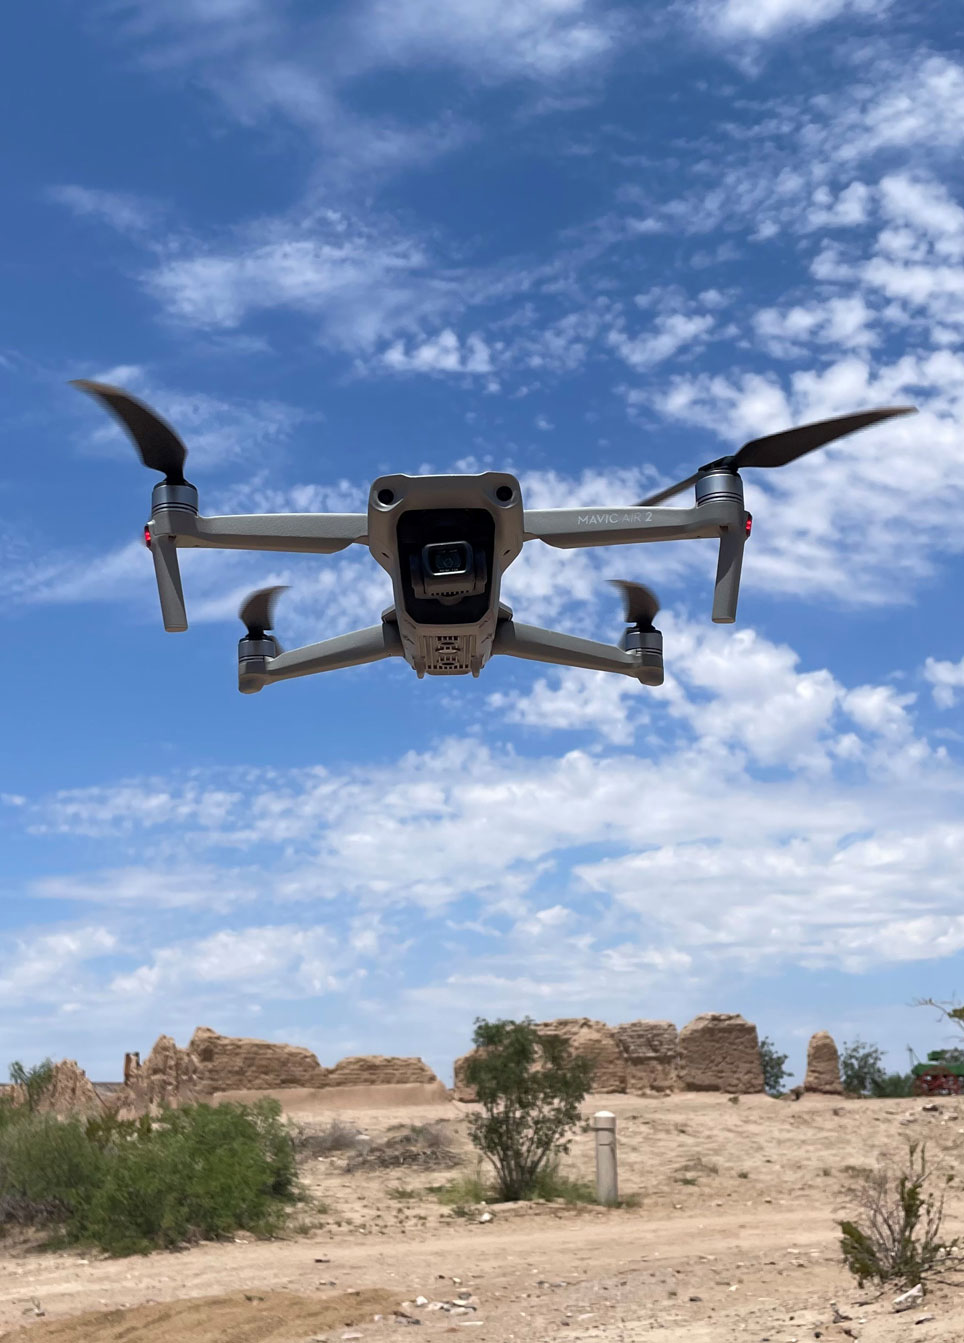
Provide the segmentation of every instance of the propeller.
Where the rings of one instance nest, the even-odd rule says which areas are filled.
[[[607,580],[614,586],[620,589],[623,595],[627,623],[640,626],[644,630],[652,630],[654,619],[660,608],[659,600],[649,588],[641,584],[622,580]]]
[[[656,505],[696,483],[700,476],[714,469],[737,472],[744,467],[762,467],[769,468],[783,466],[812,451],[834,440],[888,418],[917,412],[916,407],[904,406],[878,409],[816,422],[749,441],[740,448],[736,454],[723,457],[705,466],[689,477],[640,501],[635,507]]]
[[[162,473],[169,485],[183,485],[187,483],[183,473],[187,450],[176,432],[152,410],[142,402],[121,389],[107,384],[86,380],[73,380],[72,385],[94,397],[118,419],[131,437],[145,466]]]
[[[279,585],[258,590],[248,596],[240,610],[239,615],[247,630],[247,638],[260,639],[264,637],[266,632],[274,627],[273,609],[279,594],[287,590],[287,585]]]

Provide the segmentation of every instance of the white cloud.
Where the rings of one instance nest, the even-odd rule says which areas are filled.
[[[714,318],[709,315],[689,315],[678,313],[660,315],[655,319],[653,331],[630,339],[623,330],[614,330],[609,337],[609,344],[630,367],[637,371],[645,370],[665,361],[685,347],[699,344],[714,326]]]
[[[429,0],[407,0],[401,4],[388,0],[370,0],[357,17],[358,46],[372,65],[405,65],[428,61],[454,63],[479,78],[499,81],[520,76],[549,80],[570,74],[597,61],[610,52],[615,34],[614,19],[592,0],[453,0],[441,6]]]
[[[486,703],[502,721],[539,729],[599,732],[601,739],[614,744],[626,744],[632,741],[638,724],[646,718],[645,691],[632,679],[605,673],[590,673],[568,669],[551,681],[541,676],[527,693],[497,691],[487,697]],[[635,711],[630,715],[630,705]]]
[[[122,234],[142,235],[154,230],[160,218],[160,208],[156,203],[130,193],[97,189],[76,185],[66,184],[49,188],[47,194],[51,200],[66,207],[78,216],[98,219]]]
[[[235,328],[253,313],[286,307],[318,318],[322,337],[338,347],[368,349],[395,332],[409,330],[454,305],[454,288],[434,271],[419,242],[332,211],[324,211],[303,225],[278,219],[250,229],[250,235],[221,250],[213,246],[192,255],[185,250],[166,258],[146,278],[147,284],[173,317],[203,328]]]
[[[708,0],[699,0],[697,12],[705,26],[712,32],[725,39],[748,39],[765,40],[792,30],[815,26],[844,15],[882,15],[890,6],[893,0]]]
[[[463,343],[452,328],[446,328],[430,339],[412,342],[410,346],[400,340],[390,345],[378,358],[385,367],[397,372],[479,374],[488,374],[493,371],[492,352],[484,339],[477,333],[470,334]]]
[[[924,676],[933,686],[932,692],[935,703],[942,708],[952,708],[956,701],[956,692],[964,687],[964,657],[957,663],[939,660],[929,657],[925,661]]]

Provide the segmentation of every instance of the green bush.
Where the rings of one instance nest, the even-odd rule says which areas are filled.
[[[909,1073],[905,1074],[896,1072],[883,1074],[871,1080],[871,1092],[873,1096],[880,1098],[906,1098],[914,1095],[914,1075]]]
[[[776,1046],[767,1036],[759,1041],[759,1051],[765,1090],[770,1096],[778,1096],[782,1093],[784,1079],[794,1075],[785,1068],[788,1055],[779,1052]]]
[[[19,1106],[0,1130],[0,1222],[37,1225],[53,1222],[63,1222],[77,1216],[86,1206],[104,1175],[105,1157],[87,1138],[83,1124],[74,1120],[64,1122],[50,1114],[36,1114]]]
[[[0,1127],[0,1223],[57,1224],[68,1242],[95,1245],[112,1254],[139,1252],[223,1236],[240,1229],[270,1235],[282,1227],[286,1207],[298,1197],[294,1150],[277,1101],[266,1099],[253,1104],[196,1105],[162,1112],[155,1120],[119,1121],[111,1116],[84,1123],[31,1112],[20,1106]]]
[[[579,1121],[579,1107],[591,1087],[593,1060],[572,1055],[567,1043],[557,1036],[541,1035],[528,1017],[521,1022],[476,1020],[473,1042],[476,1052],[466,1061],[465,1081],[474,1088],[483,1113],[469,1116],[470,1139],[494,1167],[499,1201],[516,1201],[532,1197],[541,1171],[546,1165],[569,1149],[569,1136]]]
[[[858,1039],[850,1043],[845,1043],[840,1055],[840,1066],[842,1083],[846,1092],[859,1095],[872,1094],[875,1084],[880,1084],[886,1076],[883,1064],[883,1051],[877,1046],[868,1044]]]
[[[266,1235],[281,1229],[285,1204],[295,1198],[296,1179],[292,1143],[280,1120],[280,1104],[268,1098],[253,1105],[190,1106],[164,1112],[146,1137],[141,1133],[113,1147],[101,1183],[71,1230],[76,1240],[90,1240],[109,1252],[123,1254],[224,1236],[240,1228]]]

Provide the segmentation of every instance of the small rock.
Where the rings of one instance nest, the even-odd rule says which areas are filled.
[[[415,1299],[414,1304],[419,1307],[423,1307],[429,1304],[428,1298],[422,1295],[418,1295]]]
[[[357,1340],[362,1338],[363,1336],[359,1331],[350,1331],[342,1334],[341,1337],[342,1340]]]
[[[698,1303],[702,1301],[702,1297],[698,1295],[692,1295],[687,1299],[692,1303]]]
[[[922,1105],[921,1110],[922,1112],[933,1113],[940,1113],[940,1106],[935,1102],[930,1102]]]
[[[893,1303],[893,1310],[896,1312],[901,1312],[912,1308],[923,1300],[923,1283],[919,1283],[896,1298]]]
[[[480,1223],[485,1224],[490,1222],[493,1220],[493,1216],[491,1212],[486,1211],[478,1219]]]
[[[915,1319],[914,1323],[917,1325],[932,1321],[937,1317],[932,1314],[925,1314]]]

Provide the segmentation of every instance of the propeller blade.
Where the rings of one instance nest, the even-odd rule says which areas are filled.
[[[145,466],[163,473],[168,484],[177,485],[186,483],[183,471],[187,450],[176,432],[152,410],[133,396],[114,386],[87,380],[73,380],[72,385],[98,399],[121,423],[132,439]]]
[[[878,409],[812,423],[749,441],[740,448],[736,454],[720,458],[700,470],[704,471],[717,466],[736,471],[748,466],[769,468],[782,466],[834,440],[891,417],[916,413],[916,407],[905,406]],[[696,483],[699,472],[639,502],[636,507],[654,506]]]
[[[700,473],[696,473],[691,476],[638,502],[634,507],[642,507],[653,506],[658,504],[696,483]]]
[[[280,593],[288,589],[286,584],[257,590],[246,599],[239,612],[240,618],[245,625],[250,638],[259,638],[274,627],[273,611],[275,603]]]
[[[626,614],[625,618],[627,623],[652,628],[652,622],[660,608],[659,600],[653,592],[643,584],[621,580],[607,580],[614,586],[621,590],[623,597]]]
[[[746,466],[761,467],[777,467],[785,465],[830,442],[888,418],[917,412],[916,407],[905,406],[878,409],[816,422],[750,441],[743,445],[731,461],[736,470]]]

